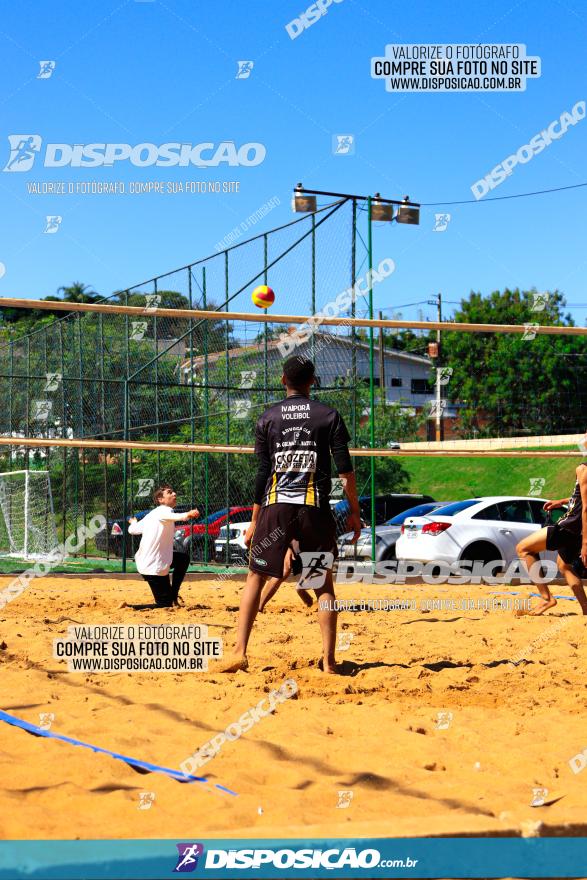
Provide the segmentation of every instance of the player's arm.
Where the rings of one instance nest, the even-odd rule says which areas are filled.
[[[353,532],[352,544],[356,542],[360,536],[362,527],[358,497],[356,487],[356,479],[354,471],[344,473],[339,473],[345,493],[349,502],[350,510],[350,514],[347,520],[348,530]]]
[[[128,521],[128,533],[134,535],[143,534],[143,522],[136,519],[136,517],[131,517]]]
[[[570,497],[561,499],[548,501],[543,505],[543,509],[546,511],[553,509],[562,507],[570,502]]]
[[[582,536],[581,559],[584,565],[587,566],[587,467],[582,466],[577,469],[577,477],[579,484],[581,494],[582,506]]]
[[[352,542],[355,543],[359,538],[361,531],[361,523],[359,503],[356,487],[356,480],[348,447],[350,436],[342,417],[337,412],[337,417],[334,422],[330,437],[330,449],[350,507],[350,513],[347,523],[349,530],[353,532]]]
[[[271,459],[264,425],[259,421],[257,424],[255,434],[255,453],[257,457],[257,472],[255,480],[254,489],[253,509],[251,523],[245,533],[244,542],[247,547],[249,546],[255,529],[263,498],[268,479],[271,473]]]
[[[199,510],[195,508],[187,512],[176,512],[169,508],[169,512],[165,514],[161,517],[162,521],[174,521],[178,522],[183,521],[187,519],[191,519],[199,517]]]

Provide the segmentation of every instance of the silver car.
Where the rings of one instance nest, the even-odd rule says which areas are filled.
[[[407,517],[423,516],[454,502],[446,501],[436,501],[420,504],[403,511],[375,528],[375,562],[396,558],[395,549],[396,542],[401,534],[401,527]],[[340,537],[338,543],[339,559],[371,560],[371,528],[363,528],[356,544],[351,543],[353,535],[349,531]]]

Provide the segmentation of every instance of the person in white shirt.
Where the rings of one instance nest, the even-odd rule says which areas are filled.
[[[189,564],[189,553],[174,551],[174,543],[175,523],[199,517],[199,511],[194,509],[184,513],[177,513],[173,511],[177,498],[176,493],[170,485],[164,484],[154,491],[154,500],[158,506],[139,521],[133,516],[129,521],[129,534],[141,534],[140,546],[135,555],[135,561],[138,571],[150,585],[157,607],[168,607],[178,604],[178,594]],[[170,569],[174,569],[171,582],[169,576]]]

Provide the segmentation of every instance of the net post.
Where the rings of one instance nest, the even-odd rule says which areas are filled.
[[[64,345],[63,334],[63,321],[58,323],[59,329],[60,351],[60,362],[62,378],[61,386],[62,392],[62,438],[67,437],[67,418],[66,395],[65,370]],[[62,524],[62,539],[65,543],[67,530],[66,517],[67,508],[66,503],[67,469],[67,449],[63,446],[63,459],[62,498],[63,521]]]
[[[269,324],[265,322],[264,329],[264,396],[265,404],[268,404],[268,332]],[[268,258],[268,237],[265,233],[263,237],[264,251],[264,280],[263,282],[266,286],[268,282],[268,272],[267,268]],[[263,313],[267,314],[268,312],[267,308],[265,308]]]
[[[158,387],[159,373],[158,321],[156,311],[153,318],[153,330],[155,349],[155,360],[154,364],[155,378],[155,387]],[[156,392],[155,399],[156,439],[158,443],[160,439],[159,395]],[[159,450],[157,452],[157,484],[161,484],[161,454]],[[156,297],[158,293],[158,282],[156,277],[153,281],[154,287],[154,293]],[[155,298],[156,308],[159,302]]]
[[[316,311],[316,237],[315,233],[316,227],[315,214],[311,213],[311,222],[312,226],[311,231],[311,315],[314,316]],[[311,335],[311,358],[315,365],[315,333],[313,327]]]
[[[230,377],[231,373],[230,369],[229,348],[229,323],[227,319],[226,324],[225,343],[226,365],[226,444],[230,444]],[[225,500],[227,511],[230,506],[230,494],[229,490],[230,480],[230,471],[229,454],[225,453]],[[229,262],[228,251],[225,251],[225,293],[226,311],[229,311]],[[208,525],[206,528],[206,547],[208,544]],[[227,517],[227,529],[229,522],[229,517]]]
[[[125,447],[123,461],[123,512],[122,535],[122,556],[121,561],[123,574],[127,572],[127,545],[128,525],[127,521],[128,495],[128,462],[129,450]],[[125,377],[124,386],[124,413],[123,417],[124,421],[123,434],[125,442],[129,439],[128,434],[128,379]]]
[[[190,434],[191,442],[195,443],[195,430],[194,419],[195,415],[194,404],[194,372],[193,331],[193,320],[190,318],[190,331],[189,335],[190,345]],[[190,495],[191,499],[190,503],[193,507],[195,495],[195,454],[192,452],[190,456]],[[192,270],[192,266],[187,266],[188,278],[188,293],[191,310],[193,307]]]
[[[373,326],[369,326],[369,381],[370,403],[370,448],[375,449],[375,421],[374,366],[374,337]],[[373,320],[373,302],[372,277],[373,259],[372,236],[372,205],[371,196],[369,196],[367,202],[368,218],[368,295],[369,319]],[[375,561],[376,517],[375,485],[375,457],[370,455],[371,518],[371,560]]]
[[[25,482],[24,505],[24,546],[23,551],[25,560],[28,558],[29,526],[29,517],[30,513],[29,504],[29,480],[30,476],[28,466],[25,471]]]
[[[353,444],[356,448],[357,442],[357,368],[356,345],[356,328],[354,324],[351,327],[351,366],[352,388],[352,434]],[[356,199],[352,199],[352,229],[351,252],[351,282],[352,286],[351,313],[353,319],[356,315],[356,299],[355,294],[356,272],[356,228],[357,206]]]
[[[83,345],[81,321],[81,313],[78,313],[77,327],[78,343],[79,394],[79,413],[81,436],[85,437],[84,408],[84,374]],[[78,459],[78,469],[81,457],[81,488],[82,498],[81,511],[82,523],[85,528],[86,520],[85,499],[86,493],[85,470],[85,455],[81,449]],[[79,496],[79,483],[76,482],[76,513],[78,508]],[[83,556],[87,557],[87,541],[84,540]],[[77,524],[77,512],[76,514],[76,526]],[[77,481],[77,469],[76,471],[76,479]]]
[[[209,371],[208,348],[208,322],[204,322],[204,337],[203,341],[204,351],[204,440],[205,444],[209,444],[209,392],[208,379]],[[209,453],[206,451],[204,460],[205,480],[204,517],[206,521],[209,513]],[[207,308],[207,292],[206,267],[204,266],[202,270],[202,289],[204,310]],[[207,540],[204,541],[204,562],[207,563]]]

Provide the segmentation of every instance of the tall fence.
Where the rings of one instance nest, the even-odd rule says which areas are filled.
[[[95,305],[3,300],[4,323],[0,333],[0,438],[10,438],[11,446],[0,445],[0,472],[33,468],[49,470],[59,534],[64,537],[98,512],[108,519],[108,535],[85,544],[82,554],[126,559],[134,547],[126,531],[126,517],[149,507],[153,485],[171,481],[188,508],[196,503],[208,523],[203,532],[215,535],[214,514],[241,506],[235,517],[250,514],[254,458],[233,448],[253,445],[256,418],[268,404],[282,397],[282,359],[295,352],[314,359],[320,383],[315,395],[343,413],[354,449],[372,453],[357,459],[359,494],[371,498],[371,526],[375,520],[375,495],[408,489],[424,492],[425,486],[410,486],[398,458],[381,453],[403,443],[434,438],[439,422],[447,435],[466,437],[504,437],[535,433],[573,434],[584,430],[582,364],[587,354],[586,328],[543,326],[530,339],[527,326],[373,320],[373,289],[392,291],[392,260],[374,260],[368,221],[353,200],[344,200],[195,263],[117,293]],[[502,357],[511,363],[511,383],[503,396],[484,377],[485,357]],[[39,319],[34,329],[23,336],[13,335],[6,317],[25,307]],[[249,296],[259,283],[273,287],[277,298],[272,311],[254,311]],[[447,345],[454,338],[452,362],[429,357],[428,344],[438,330]],[[214,554],[210,540],[192,542],[193,559],[208,563]],[[560,356],[559,380],[547,386],[541,379]],[[86,447],[54,445],[54,440],[95,440]],[[199,452],[169,448],[173,444],[203,445]],[[98,442],[135,444],[129,448],[98,446]],[[219,444],[230,448],[225,452],[205,451]],[[45,446],[30,446],[28,439],[47,441]],[[144,442],[159,444],[155,449],[140,449]]]

